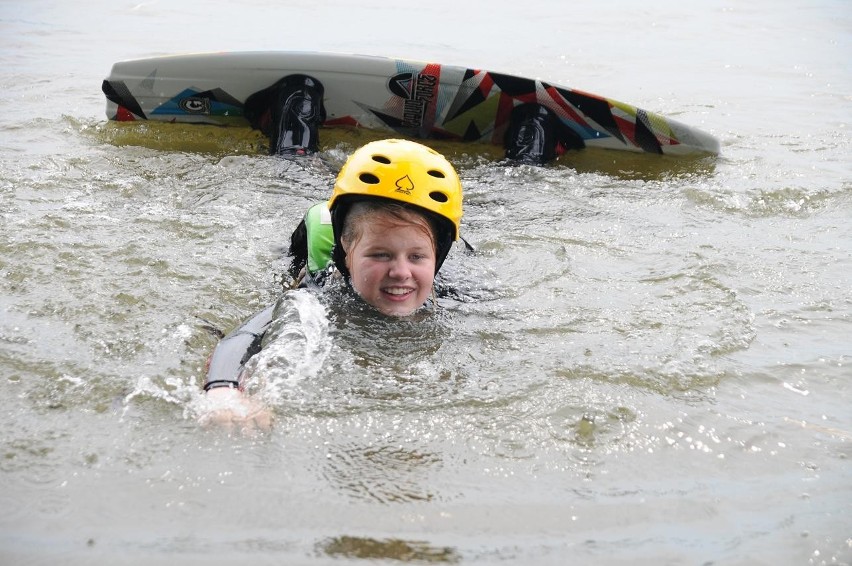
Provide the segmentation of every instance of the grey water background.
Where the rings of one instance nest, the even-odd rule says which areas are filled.
[[[1,0],[0,5],[0,494],[0,563],[9,564],[341,564],[423,562],[485,564],[852,564],[852,227],[852,57],[852,5],[845,1],[793,2],[444,2],[394,6],[378,2],[162,2]],[[569,156],[546,168],[500,167],[487,158],[452,149],[467,194],[463,233],[479,250],[472,256],[453,251],[446,272],[460,294],[420,323],[378,323],[302,296],[295,306],[294,341],[271,350],[257,373],[277,420],[269,433],[252,435],[201,426],[203,366],[217,339],[209,327],[227,331],[281,294],[282,244],[307,205],[328,195],[331,175],[319,167],[281,163],[234,133],[203,131],[199,150],[163,128],[126,135],[106,121],[100,83],[116,60],[173,53],[251,49],[324,50],[434,60],[542,78],[647,108],[711,132],[723,142],[720,158],[681,161],[604,152]],[[323,156],[334,167],[358,144],[349,141],[327,146]]]

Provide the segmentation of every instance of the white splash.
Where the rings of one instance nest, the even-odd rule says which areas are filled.
[[[249,377],[249,387],[258,387],[261,395],[269,402],[274,404],[288,388],[305,379],[315,377],[321,369],[332,347],[332,341],[329,335],[329,322],[325,308],[311,291],[298,290],[285,294],[276,306],[275,318],[269,331],[269,340],[262,349],[247,365]]]

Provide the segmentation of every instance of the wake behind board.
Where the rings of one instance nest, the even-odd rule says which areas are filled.
[[[117,121],[150,120],[173,122],[248,126],[246,105],[252,95],[264,90],[290,74],[310,75],[324,86],[325,126],[350,126],[367,128],[415,138],[452,140],[503,145],[513,108],[525,104],[539,104],[553,111],[578,147],[592,147],[672,155],[718,154],[719,141],[709,134],[679,122],[618,101],[542,81],[463,67],[371,56],[302,52],[271,51],[267,52],[227,52],[168,56],[117,62],[101,86],[107,99],[107,117]]]

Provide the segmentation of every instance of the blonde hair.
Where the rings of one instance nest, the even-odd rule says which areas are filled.
[[[436,228],[426,215],[408,206],[392,202],[372,199],[361,201],[352,204],[346,215],[340,241],[344,249],[348,251],[362,236],[367,223],[381,225],[388,228],[413,226],[423,231],[428,237],[432,245],[433,254],[437,251]]]

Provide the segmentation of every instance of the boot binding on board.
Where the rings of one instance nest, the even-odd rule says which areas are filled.
[[[324,91],[322,84],[314,78],[304,75],[291,75],[279,81],[272,104],[272,120],[270,136],[270,155],[309,155],[317,152],[319,147],[319,126],[325,121],[325,111],[322,103]]]

